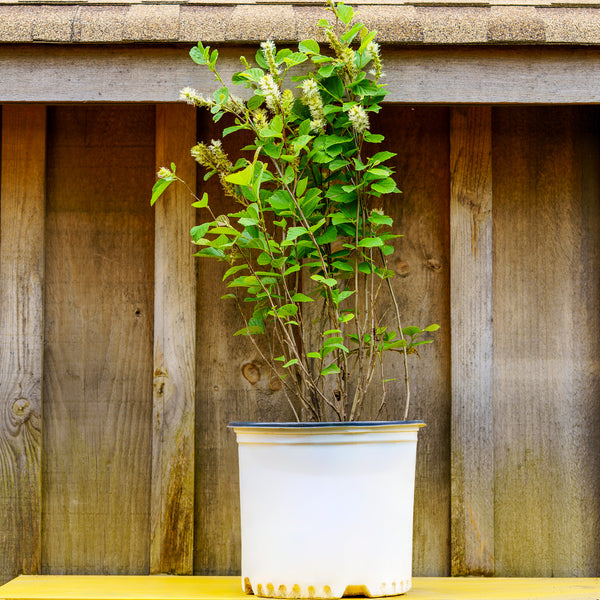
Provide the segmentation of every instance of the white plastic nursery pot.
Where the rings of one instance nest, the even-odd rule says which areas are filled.
[[[339,598],[345,595],[387,596],[405,593],[411,588],[414,487],[417,437],[422,421],[404,422],[302,423],[230,423],[237,436],[239,457],[242,551],[242,585],[246,592],[261,596],[287,598]]]

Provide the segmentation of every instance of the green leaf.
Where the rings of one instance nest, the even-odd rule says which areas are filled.
[[[229,277],[234,274],[244,269],[246,269],[249,267],[246,265],[236,265],[238,266],[234,266],[227,270],[223,276],[222,280],[224,281]],[[231,294],[228,295],[231,296],[236,297]]]
[[[341,21],[346,24],[350,23],[354,16],[354,11],[351,6],[348,6],[342,3],[338,3],[336,8],[337,10],[337,14]]]
[[[218,50],[216,49],[214,49],[211,55],[209,65],[211,69],[214,69],[218,56]]]
[[[328,244],[334,242],[337,238],[337,230],[334,226],[330,226],[322,235],[317,237],[316,240],[319,245]]]
[[[205,192],[200,200],[196,202],[192,203],[192,207],[197,208],[205,208],[208,204],[208,194]]]
[[[245,186],[250,185],[252,181],[254,169],[254,164],[249,164],[246,168],[240,171],[231,174],[225,177],[225,181],[235,184]]]
[[[248,100],[247,105],[248,109],[252,111],[255,110],[261,106],[265,99],[264,96],[260,95],[254,95]]]
[[[166,190],[173,181],[172,179],[158,179],[152,188],[151,207],[158,199]]]
[[[359,46],[358,52],[363,52],[371,41],[376,37],[377,33],[376,31],[372,31],[362,38],[360,48]]]
[[[194,62],[200,65],[204,65],[208,63],[205,58],[204,48],[199,41],[197,46],[192,48],[189,52],[190,56]]]
[[[380,143],[384,141],[384,136],[379,134],[374,134],[370,132],[366,132],[364,135],[364,139],[366,142],[373,143]]]
[[[256,53],[255,56],[255,60],[258,65],[264,69],[269,69],[269,66],[267,61],[264,56],[263,52],[260,48]]]
[[[309,358],[321,359],[322,357],[320,352],[309,352],[305,355]]]
[[[412,337],[422,332],[422,331],[419,327],[413,326],[409,326],[402,329],[402,333],[407,336]]]
[[[421,345],[433,343],[433,340],[421,340],[411,344],[412,347]]]
[[[342,333],[340,329],[331,329],[323,332],[322,335],[325,336],[335,334],[340,334]],[[339,338],[340,340],[343,338]]]
[[[356,23],[351,29],[342,35],[340,39],[344,42],[351,42],[356,36],[365,26],[361,23]]]
[[[346,261],[341,260],[337,260],[332,263],[333,267],[341,271],[350,272],[352,272],[354,269],[352,264]]]
[[[245,336],[263,333],[263,329],[261,327],[255,326],[248,326],[250,327],[245,327],[237,331],[232,336],[245,335]]]
[[[436,324],[432,324],[424,328],[424,331],[428,332],[432,332],[436,331],[440,329],[440,325]]]
[[[289,56],[293,52],[289,48],[285,48],[278,51],[276,56],[275,59],[276,63],[279,64],[285,59],[285,57]]]
[[[393,192],[397,189],[395,182],[392,178],[386,178],[372,185],[371,188],[376,191],[382,193],[389,193]]]
[[[312,138],[312,136],[308,135],[302,135],[292,141],[293,147],[294,145],[294,150],[297,152],[301,149],[306,147]]]
[[[393,219],[390,217],[376,212],[372,212],[368,219],[372,223],[376,225],[382,225],[393,226]]]
[[[369,247],[367,248],[375,247],[379,247],[384,245],[383,241],[380,238],[376,237],[378,238],[368,237],[370,238],[366,238],[359,240],[358,245],[358,247]]]
[[[341,292],[340,293],[338,297],[338,303],[352,296],[355,292],[355,290],[345,290]]]
[[[335,287],[337,285],[337,281],[335,279],[331,278],[326,278],[320,275],[316,274],[312,275],[311,276],[311,280],[312,279],[327,286],[331,288]]]
[[[288,56],[284,59],[285,63],[290,67],[298,65],[304,62],[308,59],[307,55],[301,52],[296,52],[298,53],[293,53]]]
[[[286,304],[277,309],[277,314],[279,317],[292,316],[298,313],[298,307],[294,304]]]
[[[336,363],[332,363],[321,371],[321,375],[325,376],[327,375],[340,373],[340,369],[338,365]]]
[[[267,139],[273,137],[282,137],[281,133],[273,129],[269,128],[264,128],[260,130],[259,135],[261,139]]]
[[[284,273],[284,276],[287,276],[293,273],[298,271],[302,269],[301,265],[298,264],[290,266]]]
[[[308,40],[301,41],[298,46],[299,51],[308,54],[320,54],[320,49],[319,45],[315,40],[311,39],[306,39]]]
[[[292,301],[297,302],[313,302],[314,300],[308,296],[302,293],[298,292],[291,297]]]
[[[324,65],[318,70],[318,74],[322,77],[326,78],[331,76],[333,73],[335,69],[335,65]]]
[[[219,104],[223,104],[226,103],[229,97],[229,90],[225,87],[223,87],[216,90],[213,93],[213,97],[215,101]]]
[[[257,261],[257,263],[262,266],[269,264],[270,264],[271,260],[271,258],[268,253],[264,252],[263,252],[258,256]]]
[[[367,161],[371,164],[378,164],[384,162],[393,157],[397,155],[396,153],[386,151],[382,151],[377,153]]]
[[[244,125],[238,125],[234,126],[228,127],[223,130],[222,135],[224,137],[229,134],[237,131],[243,129],[248,129],[248,126]]]
[[[288,229],[288,233],[286,237],[286,242],[290,242],[296,239],[300,236],[307,233],[307,229],[304,227],[291,227]]]
[[[304,193],[306,189],[308,181],[308,177],[306,177],[298,181],[296,188],[296,196],[301,197]]]
[[[298,364],[299,360],[295,358],[290,360],[282,366],[284,367],[282,368],[288,368],[293,365]]]
[[[204,236],[210,228],[212,226],[211,223],[204,223],[197,226],[191,227],[190,234],[193,240],[196,244],[200,239],[204,237]]]
[[[274,116],[270,123],[270,128],[278,133],[281,133],[283,129],[283,121],[281,115],[277,115],[275,116]]]

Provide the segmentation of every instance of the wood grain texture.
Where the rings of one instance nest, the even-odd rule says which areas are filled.
[[[389,163],[396,171],[395,178],[402,195],[382,197],[384,211],[394,218],[394,232],[403,236],[396,241],[396,252],[390,265],[397,273],[392,282],[399,301],[404,326],[411,325],[426,326],[436,322],[442,327],[435,335],[435,343],[422,349],[420,358],[411,355],[409,367],[412,397],[409,418],[425,420],[427,426],[419,432],[415,498],[413,569],[415,575],[449,575],[450,551],[450,311],[449,296],[450,283],[449,242],[449,162],[448,109],[435,107],[404,107],[387,104],[372,124],[372,130],[386,134],[386,149],[398,154]],[[387,363],[385,377],[398,379],[389,385],[390,413],[379,418],[403,418],[403,367],[398,360]]]
[[[600,570],[600,272],[600,132],[598,107],[496,108],[493,113],[494,263],[494,353],[495,561],[497,575],[574,576],[597,575]]]
[[[0,240],[0,546],[0,581],[22,573],[39,574],[41,553],[41,490],[42,392],[44,328],[43,316],[44,250],[46,106],[17,106],[2,107],[2,167],[0,177],[0,225],[2,232]]]
[[[384,55],[390,102],[417,103],[537,103],[564,104],[595,103],[600,101],[600,49],[590,47],[548,46],[526,45],[518,47],[498,46],[480,47],[459,46],[451,47],[430,46],[385,48]],[[125,45],[31,45],[7,44],[0,47],[0,68],[3,84],[0,88],[0,102],[175,102],[181,88],[191,85],[204,93],[213,94],[214,82],[210,71],[200,69],[186,56],[189,46]],[[221,47],[221,72],[225,80],[239,69],[239,53],[253,57],[256,47]]]
[[[172,185],[155,206],[154,371],[151,518],[151,573],[193,574],[194,472],[196,307],[196,266],[188,232],[195,222],[195,209],[191,207],[193,199],[182,184]],[[174,105],[169,104],[156,107],[156,168],[176,163],[178,174],[193,190],[196,186],[196,166],[188,150],[196,143],[196,110],[184,104]]]
[[[233,333],[244,325],[233,301],[220,300],[221,295],[230,292],[221,279],[228,265],[210,259],[198,258],[198,298],[196,424],[196,480],[195,551],[194,570],[196,574],[219,575],[239,573],[240,565],[239,493],[237,447],[234,433],[226,428],[230,421],[295,421],[294,417],[280,388],[280,383],[272,374],[248,339],[243,336],[233,337]],[[208,192],[211,203],[215,203],[217,215],[237,209],[231,199],[224,197],[216,176],[203,183],[201,170],[198,186],[201,192]],[[199,113],[198,140],[219,139],[221,126],[231,125],[224,119],[215,126],[205,110]],[[238,134],[230,134],[222,142],[234,163],[238,159],[235,150],[250,142]],[[204,210],[199,218],[207,219]],[[276,481],[265,485],[277,485]]]
[[[52,574],[147,574],[149,567],[152,382],[153,246],[154,220],[148,197],[154,180],[154,108],[141,106],[119,107],[52,107],[49,119],[45,318],[43,500],[42,571]]]
[[[492,164],[491,107],[451,108],[450,123],[450,149],[451,197],[450,201],[451,257],[452,401],[451,439],[452,487],[452,575],[492,575],[494,571],[494,510],[493,371],[492,274]]]
[[[48,600],[146,600],[151,599],[156,600],[247,600],[238,577],[142,576],[22,576],[0,588],[0,596],[6,600],[33,600],[37,598]],[[432,577],[413,577],[410,595],[405,597],[423,600],[597,600],[600,587],[600,578],[534,578]]]

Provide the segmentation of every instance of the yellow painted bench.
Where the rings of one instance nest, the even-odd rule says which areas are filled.
[[[239,577],[146,576],[43,576],[21,576],[0,587],[0,600],[221,600],[246,600],[250,598],[242,592]],[[600,578],[455,578],[415,577],[413,581],[413,589],[405,596],[406,600],[600,600]]]

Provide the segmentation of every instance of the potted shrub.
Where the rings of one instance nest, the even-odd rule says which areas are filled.
[[[361,594],[380,596],[402,593],[410,589],[415,455],[419,421],[407,421],[410,392],[406,361],[438,326],[404,326],[387,262],[398,234],[379,204],[382,195],[399,193],[387,162],[394,154],[380,148],[385,136],[370,131],[370,116],[378,111],[386,93],[379,50],[374,33],[355,21],[352,7],[327,1],[335,22],[319,21],[328,45],[325,50],[313,39],[303,40],[296,49],[277,49],[271,40],[262,43],[252,64],[241,56],[242,69],[232,77],[232,84],[246,88],[245,100],[233,94],[217,70],[218,51],[200,44],[190,50],[191,59],[213,72],[219,88],[207,99],[188,87],[181,92],[182,100],[210,110],[215,121],[228,114],[233,120],[221,135],[246,129],[251,142],[242,149],[248,156],[233,163],[218,140],[195,145],[190,151],[209,176],[218,176],[224,194],[236,200],[237,210],[223,215],[205,193],[193,202],[204,218],[190,233],[199,247],[198,256],[227,262],[224,278],[230,291],[223,298],[238,304],[242,327],[233,334],[247,336],[277,378],[298,422],[281,424],[233,423],[239,444],[242,523],[242,575],[245,591],[267,596],[317,598]],[[378,392],[374,419],[387,415],[388,398],[382,364],[385,355],[398,360],[405,384],[404,422],[363,421],[367,398]],[[153,204],[171,183],[179,180],[173,166],[160,169],[151,200]]]

